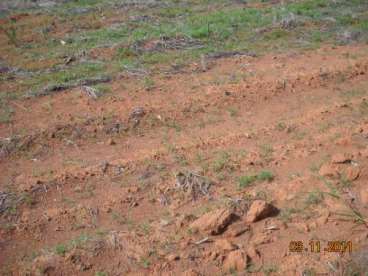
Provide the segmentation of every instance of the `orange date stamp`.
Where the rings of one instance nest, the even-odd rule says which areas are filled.
[[[328,241],[322,244],[321,241],[317,240],[310,240],[309,242],[297,241],[290,241],[289,246],[289,251],[295,253],[300,253],[304,252],[317,253],[325,252],[330,253],[352,253],[353,249],[353,245],[352,241],[336,240],[332,241]]]

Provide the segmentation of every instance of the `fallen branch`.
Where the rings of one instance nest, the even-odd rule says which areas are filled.
[[[29,97],[40,96],[46,96],[54,93],[59,92],[81,86],[92,86],[101,83],[106,83],[111,81],[112,79],[113,78],[107,76],[105,77],[100,77],[87,79],[79,80],[79,81],[62,84],[56,84],[47,86],[40,91],[38,92],[29,92],[27,96]]]

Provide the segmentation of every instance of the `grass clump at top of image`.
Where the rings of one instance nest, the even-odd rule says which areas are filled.
[[[185,64],[198,60],[202,55],[217,52],[242,51],[263,54],[272,51],[289,51],[293,49],[307,49],[319,47],[322,43],[338,43],[339,37],[346,32],[359,33],[359,41],[367,40],[368,20],[364,12],[368,7],[368,2],[364,0],[341,1],[323,0],[303,0],[295,2],[271,4],[260,7],[248,6],[240,7],[238,3],[219,0],[211,1],[192,1],[184,3],[170,0],[151,6],[143,2],[128,10],[126,16],[114,24],[103,24],[105,19],[101,19],[101,13],[106,14],[106,18],[117,16],[119,9],[124,7],[124,2],[113,0],[78,0],[55,6],[52,10],[58,14],[57,23],[70,22],[76,26],[90,17],[86,28],[71,29],[62,39],[66,43],[62,44],[51,33],[31,43],[25,43],[21,32],[14,34],[13,29],[29,28],[29,32],[37,36],[40,28],[21,26],[22,22],[4,25],[10,41],[17,41],[22,49],[14,52],[24,61],[30,64],[38,62],[40,58],[47,62],[60,64],[62,57],[77,53],[87,53],[94,49],[123,49],[108,57],[101,64],[97,63],[93,64],[79,63],[64,67],[60,70],[41,70],[24,77],[24,90],[33,90],[54,83],[68,83],[89,77],[98,76],[107,71],[112,75],[117,74],[128,65],[136,69],[146,69],[162,65],[169,65],[183,60]],[[147,50],[144,46],[158,40],[174,42],[174,47]],[[293,21],[285,27],[283,23],[289,20]],[[144,15],[144,20],[133,19]],[[46,44],[48,48],[47,53],[43,52]],[[79,10],[81,14],[70,12]],[[190,45],[194,40],[196,47]],[[99,57],[92,58],[101,61]]]
[[[261,182],[267,181],[270,182],[274,179],[274,174],[270,171],[265,170],[263,171],[262,171],[257,174],[250,175],[246,175],[240,176],[238,180],[238,184],[239,188],[245,188],[250,186],[254,183],[258,181]]]

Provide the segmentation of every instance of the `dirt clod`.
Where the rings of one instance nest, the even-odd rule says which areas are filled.
[[[351,161],[353,157],[352,154],[344,153],[336,153],[338,154],[334,154],[331,159],[331,162],[336,164],[343,163],[347,163]]]
[[[320,169],[319,172],[319,173],[321,176],[330,177],[337,177],[339,175],[339,171],[337,166],[336,165],[328,164],[323,164]]]
[[[261,220],[265,218],[273,215],[277,212],[277,208],[276,208],[272,205],[262,200],[255,200],[251,205],[246,215],[246,222],[251,223]]]
[[[205,232],[214,235],[220,234],[225,230],[227,226],[237,219],[237,216],[229,210],[227,209],[219,209],[205,214],[191,224],[190,223],[190,228]]]
[[[359,167],[357,166],[349,166],[345,171],[345,175],[347,180],[352,181],[357,180],[360,175],[361,171]]]
[[[110,145],[116,145],[116,142],[111,138],[110,137],[107,141],[107,144]]]
[[[231,251],[237,249],[239,247],[230,241],[226,239],[220,239],[215,241],[214,246],[218,249],[222,251]]]
[[[248,224],[247,226],[244,222],[240,221],[242,222],[235,223],[229,226],[228,230],[226,231],[226,235],[229,237],[237,237],[241,235],[250,230],[250,228]]]
[[[243,251],[239,249],[240,250],[231,251],[227,256],[223,264],[223,267],[226,272],[233,271],[233,270],[238,271],[243,271],[247,268],[248,264],[248,257]]]

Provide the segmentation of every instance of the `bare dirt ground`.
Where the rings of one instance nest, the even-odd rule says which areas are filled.
[[[155,74],[142,86],[135,76],[123,74],[108,81],[111,90],[106,96],[97,99],[82,86],[71,87],[42,97],[18,98],[8,102],[14,111],[10,122],[0,124],[0,135],[3,139],[0,150],[0,270],[3,275],[332,275],[365,275],[368,271],[368,143],[368,44],[333,45],[326,43],[317,48],[303,51],[269,52],[258,56],[238,55],[216,59],[206,63],[196,60],[179,72],[167,74]],[[18,85],[10,79],[1,79],[0,88],[4,91]],[[110,58],[112,53],[98,49],[95,56]],[[8,54],[8,62],[16,57]],[[51,66],[48,60],[43,66]]]

